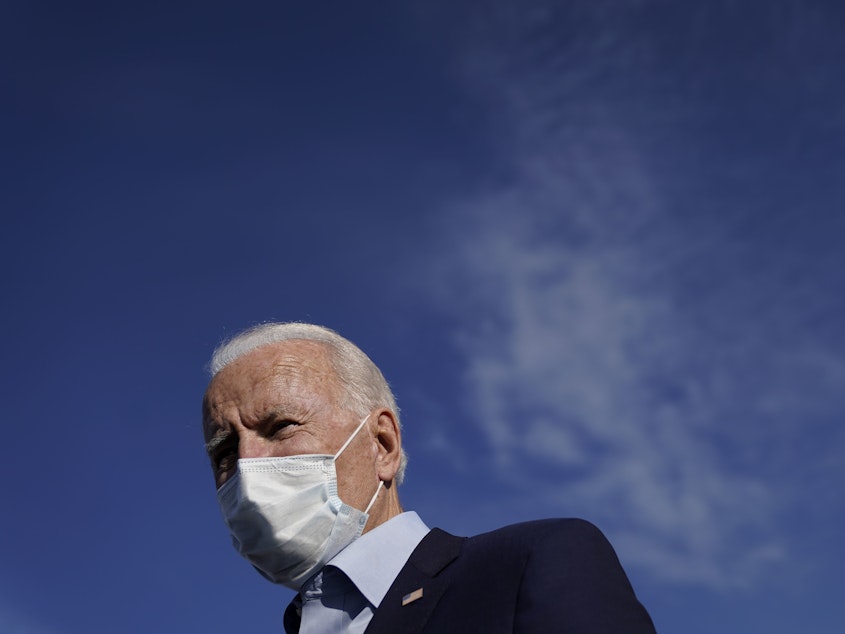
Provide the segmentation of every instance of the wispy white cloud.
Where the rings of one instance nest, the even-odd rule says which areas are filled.
[[[804,465],[788,444],[798,435],[826,433],[828,428],[808,420],[810,412],[825,420],[842,412],[843,357],[810,343],[777,341],[764,316],[754,318],[757,342],[723,341],[689,319],[669,290],[649,286],[635,271],[655,269],[654,253],[637,253],[635,245],[606,246],[590,239],[581,245],[566,245],[565,235],[528,232],[537,209],[525,204],[501,208],[493,197],[477,204],[484,210],[470,242],[445,265],[464,272],[447,306],[464,320],[456,339],[467,363],[462,377],[469,394],[467,408],[492,449],[494,467],[507,481],[526,472],[524,486],[541,500],[558,502],[561,508],[578,509],[612,528],[629,561],[651,568],[660,577],[710,583],[716,586],[750,583],[764,566],[783,559],[785,545],[773,524],[788,501],[783,492],[800,485]],[[543,487],[524,466],[536,461],[560,469],[562,481]],[[595,233],[605,231],[598,208]],[[842,450],[842,437],[831,437]],[[698,309],[719,311],[718,305]]]
[[[576,58],[594,50],[624,64],[625,51],[615,46],[616,30],[595,34],[594,46],[577,37],[567,46],[550,46],[550,40],[526,44],[534,23],[504,28],[506,45],[493,49],[484,41],[471,51],[470,74],[481,74],[487,87],[502,86],[502,118],[510,123],[511,181],[449,207],[447,216],[460,235],[436,276],[451,281],[435,295],[461,325],[455,339],[466,360],[463,376],[469,413],[492,450],[491,472],[512,483],[517,479],[539,507],[574,510],[607,527],[624,558],[665,580],[701,583],[723,588],[754,584],[771,565],[781,565],[789,558],[789,540],[777,523],[809,485],[808,461],[795,453],[795,442],[812,428],[814,457],[825,462],[829,475],[842,476],[843,434],[833,431],[845,408],[845,356],[804,326],[810,306],[782,301],[782,286],[789,281],[793,298],[813,293],[788,270],[745,278],[724,264],[726,233],[718,230],[719,217],[708,223],[709,233],[685,230],[663,192],[670,187],[644,151],[650,143],[626,112],[643,104],[611,99],[583,70],[558,72],[569,51]],[[696,267],[724,276],[725,282],[695,293],[687,287]],[[513,73],[514,58],[537,58],[537,46],[554,51],[525,78]],[[750,238],[743,250],[767,249]],[[749,196],[727,204],[756,204]],[[539,463],[545,470],[542,478],[531,467]]]

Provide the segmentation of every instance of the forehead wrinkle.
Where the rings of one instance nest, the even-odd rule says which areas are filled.
[[[334,370],[323,354],[315,359],[308,357],[303,358],[292,354],[286,354],[273,363],[273,371],[266,377],[269,384],[267,388],[274,395],[281,396],[286,393],[291,395],[312,393],[324,397],[334,405],[339,402],[339,381]],[[288,404],[280,401],[282,405]]]
[[[250,425],[274,416],[301,418],[327,415],[317,403],[321,402],[333,409],[339,407],[344,391],[330,358],[328,347],[317,342],[295,340],[261,347],[232,362],[213,377],[206,392],[203,404],[205,435],[212,435],[234,423]]]

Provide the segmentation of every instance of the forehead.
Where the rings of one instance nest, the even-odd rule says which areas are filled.
[[[339,389],[339,381],[331,363],[327,346],[319,342],[304,340],[290,340],[265,345],[249,352],[224,367],[210,382],[203,401],[204,419],[220,414],[222,408],[236,406],[240,409],[255,409],[292,406],[303,399],[318,399],[335,402]]]

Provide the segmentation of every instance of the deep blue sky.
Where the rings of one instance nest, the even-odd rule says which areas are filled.
[[[4,509],[0,545],[0,631],[16,634],[277,631],[290,593],[265,582],[230,548],[202,448],[199,411],[210,350],[225,337],[262,320],[307,320],[331,326],[360,345],[382,368],[400,399],[411,463],[401,498],[430,525],[466,535],[537,516],[586,516],[606,531],[661,632],[841,632],[845,626],[841,584],[845,459],[845,250],[845,180],[845,12],[834,2],[530,1],[300,4],[9,2],[0,11],[1,273],[3,298]]]

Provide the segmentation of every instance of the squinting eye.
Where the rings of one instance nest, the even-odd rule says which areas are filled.
[[[298,425],[295,421],[287,420],[283,420],[274,423],[270,429],[270,435],[274,437],[274,436],[291,431],[291,428]]]
[[[237,461],[237,457],[233,449],[222,450],[217,456],[216,454],[214,461],[217,472],[224,473],[232,469]]]

